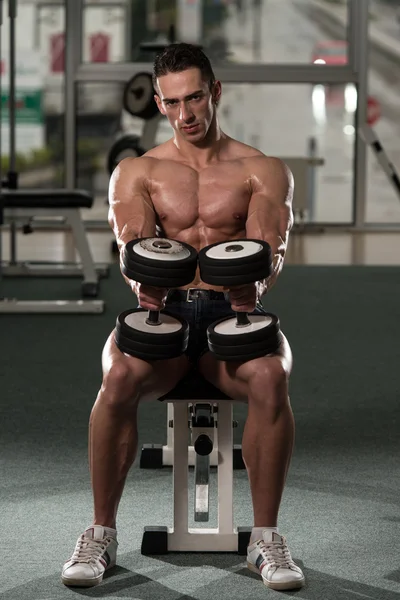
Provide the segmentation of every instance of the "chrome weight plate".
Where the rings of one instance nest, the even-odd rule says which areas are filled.
[[[169,335],[181,331],[183,328],[182,322],[171,315],[160,312],[159,316],[160,324],[158,325],[152,325],[147,323],[148,311],[143,312],[138,312],[127,315],[124,320],[124,323],[133,330],[149,334],[150,336]]]
[[[211,324],[207,329],[207,334],[208,340],[211,344],[232,346],[236,344],[239,345],[249,344],[269,339],[275,337],[280,330],[280,325],[278,317],[271,313],[253,315],[249,313],[248,318],[251,324],[243,326],[238,325],[236,317],[225,317]]]
[[[231,260],[253,257],[264,249],[261,243],[250,240],[233,240],[235,241],[221,243],[216,245],[212,245],[205,253],[207,257],[218,261],[222,259]]]
[[[155,325],[147,323],[149,313],[146,309],[139,308],[125,311],[119,314],[117,318],[116,329],[125,338],[142,343],[154,343],[155,345],[172,344],[184,338],[188,338],[189,332],[189,327],[187,321],[164,310],[159,312],[160,325]]]
[[[189,248],[185,246],[179,241],[156,237],[154,238],[145,238],[138,241],[132,245],[132,251],[140,256],[153,260],[172,261],[181,261],[189,258],[191,254]]]
[[[241,326],[237,326],[236,322],[236,318],[229,318],[217,324],[214,328],[215,334],[224,336],[231,335],[244,335],[270,327],[273,321],[270,316],[258,315],[249,316],[250,325]]]

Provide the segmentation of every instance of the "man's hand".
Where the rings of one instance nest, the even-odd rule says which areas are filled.
[[[137,282],[135,292],[138,299],[139,306],[147,310],[156,310],[154,311],[162,310],[165,306],[166,299],[167,297],[168,289],[155,287],[138,283]]]
[[[256,307],[258,296],[258,290],[257,283],[253,283],[244,285],[226,288],[229,294],[232,309],[236,312],[245,312],[252,313]]]

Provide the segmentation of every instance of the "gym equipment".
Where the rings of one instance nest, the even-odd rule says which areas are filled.
[[[160,288],[173,288],[185,285],[193,281],[197,267],[197,251],[189,245],[179,241],[163,238],[140,238],[127,243],[121,255],[121,270],[126,277],[140,283]],[[116,325],[115,338],[117,347],[123,352],[145,360],[160,360],[180,356],[187,348],[189,329],[188,323],[184,319],[174,316],[167,311],[149,311],[139,308],[125,311],[118,316]]]
[[[107,160],[107,166],[109,174],[111,175],[118,164],[123,158],[131,157],[134,158],[144,155],[145,151],[141,146],[139,136],[132,134],[126,134],[117,139],[111,148]]]
[[[192,371],[171,391],[158,400],[168,402],[168,446],[146,445],[142,446],[140,468],[150,468],[173,467],[173,498],[174,506],[173,527],[159,526],[145,526],[143,535],[141,549],[142,554],[147,555],[166,554],[170,552],[230,552],[245,556],[251,532],[251,527],[233,527],[233,469],[245,469],[242,458],[240,445],[233,445],[233,427],[238,425],[233,420],[233,400],[204,379],[197,371]],[[218,523],[216,528],[195,527],[189,528],[188,518],[189,498],[189,469],[194,466],[193,516],[196,523],[207,523],[210,519],[209,493],[210,487],[210,467],[217,467],[218,502],[217,507]],[[188,445],[188,427],[190,434],[191,446]]]
[[[82,295],[92,297],[98,295],[98,277],[79,211],[80,207],[92,207],[93,198],[88,193],[81,190],[38,190],[18,189],[18,174],[15,169],[16,165],[16,128],[15,49],[16,0],[9,0],[10,42],[10,62],[9,69],[10,77],[9,92],[10,166],[7,176],[3,179],[0,169],[0,226],[4,225],[4,216],[10,220],[12,268],[15,274],[19,274],[15,260],[16,234],[16,223],[22,219],[25,226],[35,213],[46,216],[64,216],[71,227],[75,240],[76,247],[81,255],[84,280],[82,284]],[[21,301],[14,298],[0,298],[0,313],[101,313],[104,308],[104,304],[101,300],[57,301]],[[0,33],[3,25],[3,2],[0,0]],[[0,231],[0,280],[2,275],[1,230]],[[61,271],[57,274],[62,275]]]
[[[267,278],[271,273],[272,256],[270,245],[262,240],[240,239],[226,242],[212,244],[200,250],[198,258],[201,278],[205,283],[227,287],[248,284]],[[245,312],[236,312],[236,317],[225,317],[215,322],[208,327],[207,334],[209,348],[217,359],[227,361],[245,361],[264,356],[275,351],[278,345],[280,328],[279,319],[271,313],[259,315],[249,315]]]
[[[129,80],[125,86],[123,96],[123,106],[126,111],[133,116],[148,120],[154,117],[158,112],[158,108],[154,98],[154,91],[151,73],[143,72],[135,75]]]

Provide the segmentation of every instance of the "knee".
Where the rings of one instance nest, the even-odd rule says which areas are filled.
[[[110,408],[118,410],[131,407],[139,397],[140,383],[131,368],[125,362],[115,362],[103,376],[102,384],[98,398],[103,404],[107,404]]]
[[[249,379],[248,388],[249,396],[248,401],[260,405],[266,409],[281,410],[288,402],[288,387],[289,373],[281,360],[268,359],[261,359],[254,366],[253,372]]]

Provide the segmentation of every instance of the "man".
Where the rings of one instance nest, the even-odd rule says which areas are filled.
[[[109,195],[110,207],[109,220],[120,250],[132,239],[161,235],[188,243],[198,250],[211,243],[247,237],[264,240],[270,244],[273,254],[273,272],[268,280],[227,290],[208,287],[198,276],[185,290],[161,290],[127,280],[143,309],[158,310],[166,306],[189,320],[190,334],[188,353],[178,358],[151,363],[120,353],[111,332],[102,355],[103,381],[90,418],[89,453],[94,505],[94,523],[79,537],[73,556],[63,567],[62,580],[66,585],[95,585],[101,581],[105,570],[115,565],[117,545],[116,516],[126,477],[137,453],[137,409],[140,401],[157,398],[172,389],[194,364],[207,379],[231,397],[248,402],[248,413],[242,440],[242,452],[249,478],[254,515],[254,524],[248,549],[247,565],[261,575],[265,585],[275,589],[292,589],[304,586],[303,572],[293,561],[284,538],[279,534],[277,526],[278,512],[293,446],[294,422],[288,395],[288,381],[292,364],[290,346],[282,333],[277,353],[243,363],[227,363],[215,360],[207,348],[206,327],[215,320],[236,311],[262,312],[260,299],[275,282],[282,268],[290,230],[293,222],[292,209],[293,182],[291,173],[283,163],[227,136],[218,126],[217,109],[221,96],[221,83],[215,79],[209,60],[199,48],[186,44],[169,45],[157,58],[154,67],[155,98],[160,112],[166,116],[173,130],[173,138],[138,158],[122,160],[111,177]]]

